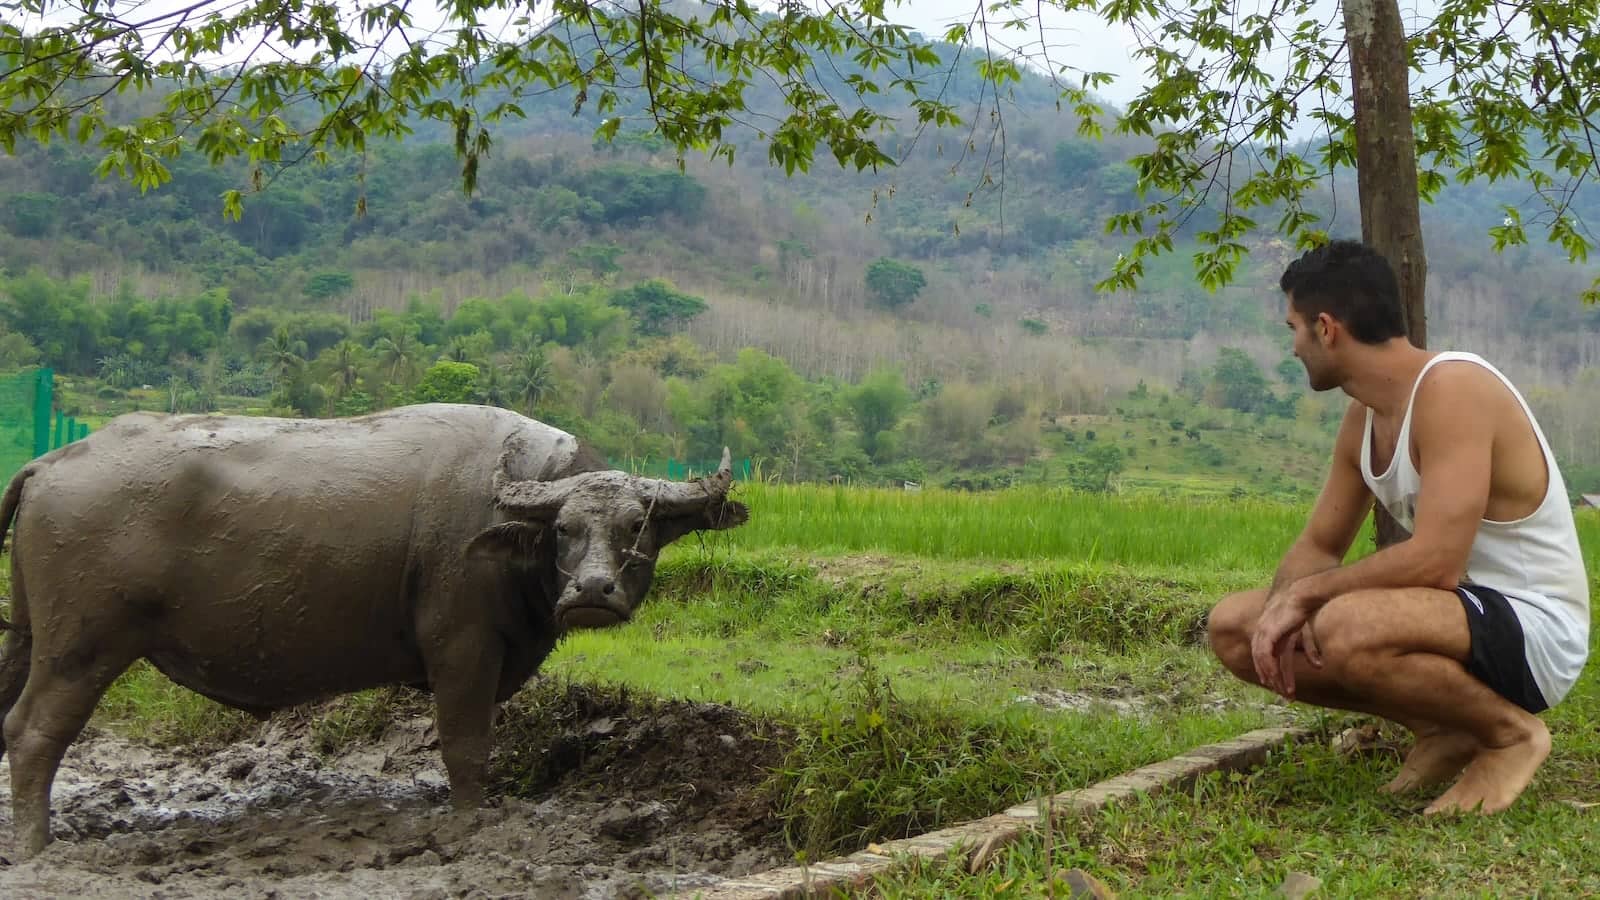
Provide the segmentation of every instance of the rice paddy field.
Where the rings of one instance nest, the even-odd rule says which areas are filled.
[[[1573,896],[1600,892],[1600,855],[1591,850],[1600,822],[1600,691],[1591,670],[1566,702],[1548,714],[1556,750],[1529,792],[1511,811],[1490,819],[1440,822],[1419,815],[1428,798],[1379,795],[1404,749],[1387,732],[1354,756],[1332,748],[1331,738],[1364,718],[1291,706],[1227,677],[1204,646],[1204,614],[1221,595],[1265,583],[1308,512],[1306,505],[1252,501],[1119,498],[1031,488],[979,494],[747,483],[734,492],[752,510],[749,524],[731,532],[685,538],[663,554],[651,600],[626,627],[569,635],[546,665],[542,678],[657,699],[725,704],[782,726],[794,739],[766,782],[789,857],[811,861],[989,814],[1038,794],[1078,787],[1254,728],[1290,723],[1314,726],[1319,739],[1286,749],[1253,773],[1207,777],[1190,792],[1127,804],[1011,847],[982,872],[937,862],[908,863],[867,890],[882,897],[1066,895],[1057,874],[1071,867],[1090,872],[1122,896],[1250,896],[1274,894],[1293,872],[1318,880],[1325,896]],[[95,724],[156,745],[221,739],[249,727],[241,717],[176,688],[144,665],[128,673],[100,706]],[[357,738],[384,709],[359,695],[344,701],[325,721],[330,743]],[[1592,573],[1600,550],[1600,518],[1580,510],[1580,534]],[[1371,551],[1365,531],[1351,556]]]

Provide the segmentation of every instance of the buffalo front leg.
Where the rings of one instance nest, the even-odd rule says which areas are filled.
[[[27,682],[19,698],[5,718],[3,726],[6,750],[10,758],[14,824],[20,856],[31,857],[41,852],[50,840],[50,799],[53,780],[68,746],[78,736],[104,692],[132,661],[132,656],[121,654],[106,656],[89,663],[87,669],[63,671],[61,660],[72,656],[41,658],[36,653]]]
[[[435,697],[437,723],[443,761],[450,781],[452,802],[457,809],[471,809],[483,804],[496,692],[503,656],[499,639],[491,634],[458,634],[452,636],[438,657],[430,662],[430,679]]]

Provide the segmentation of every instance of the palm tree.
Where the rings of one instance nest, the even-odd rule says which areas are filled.
[[[111,386],[125,389],[131,387],[133,383],[133,361],[126,353],[119,353],[114,355],[101,358],[98,362],[99,374],[101,379]]]
[[[536,347],[531,349],[519,360],[514,377],[516,399],[521,402],[525,412],[532,415],[540,401],[545,398],[554,386],[554,378],[549,365],[541,349]]]
[[[347,338],[335,345],[330,362],[330,382],[333,388],[333,399],[337,401],[355,389],[359,379],[360,347]]]
[[[440,359],[462,363],[476,364],[479,362],[469,340],[464,336],[459,335],[451,339]]]
[[[380,364],[388,369],[390,382],[399,380],[403,388],[409,388],[415,379],[416,365],[416,358],[420,348],[411,330],[400,330],[392,334],[378,339],[372,347]]]
[[[286,327],[280,326],[272,335],[264,341],[259,349],[258,354],[272,375],[279,391],[286,394],[288,385],[305,367],[306,342],[294,339]]]
[[[483,370],[478,389],[478,400],[483,404],[500,407],[507,407],[511,399],[511,392],[509,383],[501,366],[489,365]]]

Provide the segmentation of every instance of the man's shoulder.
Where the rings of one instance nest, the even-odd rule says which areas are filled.
[[[1417,391],[1417,400],[1430,404],[1455,404],[1467,399],[1501,396],[1513,387],[1509,379],[1490,363],[1478,355],[1464,352],[1453,352],[1444,358],[1437,358],[1430,366]]]
[[[1510,428],[1522,434],[1530,422],[1538,423],[1531,406],[1508,377],[1474,355],[1473,364],[1465,364],[1461,354],[1454,358],[1432,366],[1418,389],[1413,404],[1415,410],[1413,430],[1425,443],[1430,433],[1442,440],[1461,440],[1475,431],[1487,439]]]

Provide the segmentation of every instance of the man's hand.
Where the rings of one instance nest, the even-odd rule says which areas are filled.
[[[1313,598],[1300,589],[1300,581],[1269,598],[1257,623],[1252,637],[1251,650],[1256,673],[1262,685],[1291,700],[1294,696],[1294,653],[1297,648],[1303,648],[1312,665],[1320,667],[1322,660],[1309,620],[1316,606]]]

